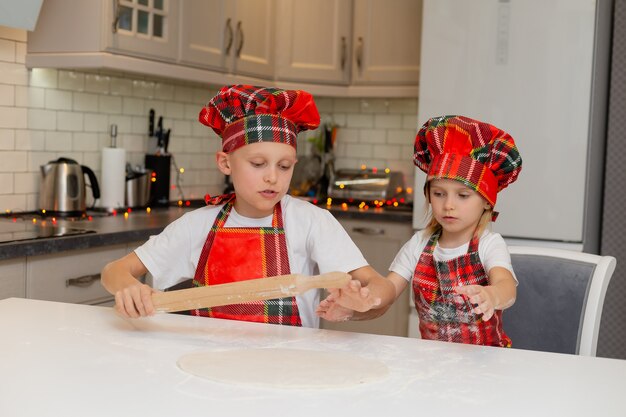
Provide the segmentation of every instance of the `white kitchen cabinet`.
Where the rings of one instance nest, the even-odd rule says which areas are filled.
[[[321,0],[313,2],[306,0],[279,0],[277,21],[282,23],[277,26],[276,43],[277,79],[283,80],[358,85],[417,85],[419,80],[420,45],[422,1],[418,0]]]
[[[26,298],[73,303],[96,304],[110,303],[112,296],[102,285],[100,281],[100,273],[103,267],[108,263],[124,256],[129,252],[127,243],[117,245],[63,252],[40,256],[28,257],[26,264]]]
[[[277,11],[277,21],[281,23],[276,26],[276,73],[277,79],[284,80],[314,82],[334,84],[348,84],[350,79],[350,54],[352,42],[352,0],[278,0]]]
[[[0,261],[0,299],[12,297],[26,297],[26,258],[22,257],[21,258],[9,259]]]
[[[181,3],[181,14],[180,33],[181,39],[180,62],[189,65],[214,69],[237,74],[273,78],[274,68],[274,0],[186,0]]]
[[[359,220],[349,220],[339,219],[342,225],[359,248],[370,265],[382,275],[386,276],[391,263],[401,248],[412,236],[413,230],[410,222],[405,223]],[[410,291],[405,290],[390,309],[382,316],[373,320],[361,321],[352,321],[335,323],[322,320],[322,328],[337,330],[397,336],[407,336],[408,322],[410,310]]]
[[[108,52],[168,61],[177,60],[178,44],[178,22],[179,4],[177,0],[46,0],[43,4],[35,30],[28,34],[27,50],[29,54],[63,54]],[[65,59],[72,59],[69,54]]]
[[[364,84],[383,85],[387,84],[406,85],[417,85],[419,81],[420,48],[422,13],[422,0],[354,0],[352,74],[352,84]]]

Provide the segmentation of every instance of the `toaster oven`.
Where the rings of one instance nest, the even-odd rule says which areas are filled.
[[[331,179],[328,189],[328,196],[333,199],[371,201],[382,200],[402,199],[406,197],[406,191],[403,173],[386,170],[380,171],[357,169],[340,169],[335,172]]]

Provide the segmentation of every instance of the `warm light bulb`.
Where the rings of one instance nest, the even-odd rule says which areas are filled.
[[[345,188],[345,184],[341,183],[340,182],[339,187],[340,189],[344,189]]]
[[[367,168],[365,164],[362,164],[361,167],[362,170],[365,170]]]
[[[177,204],[178,204],[179,207],[183,205],[183,201],[182,200],[178,200]]]
[[[128,212],[124,212],[124,218],[127,219],[128,219],[129,215],[129,213]]]
[[[413,189],[411,187],[407,187],[406,190],[407,194],[411,194],[413,193]]]
[[[385,168],[384,172],[388,174],[389,174],[391,170],[389,168]]]
[[[328,197],[330,198],[327,198],[326,204],[327,206],[331,206],[332,204],[332,198]]]
[[[151,182],[156,182],[156,178],[154,175],[151,179]]]
[[[45,214],[46,212],[46,211],[44,208],[42,211],[42,214]]]
[[[179,170],[179,171],[182,175],[185,171],[185,169],[181,167]]]
[[[146,210],[147,213],[151,213],[151,208],[149,207],[147,207]]]

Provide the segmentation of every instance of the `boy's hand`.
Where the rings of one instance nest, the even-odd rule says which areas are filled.
[[[491,286],[470,285],[466,286],[455,287],[455,292],[462,295],[467,296],[468,300],[474,307],[473,312],[476,314],[482,314],[482,321],[488,321],[493,316],[497,302],[496,295],[495,295]]]
[[[120,290],[115,293],[115,308],[118,313],[125,317],[132,318],[155,315],[155,310],[152,301],[152,293],[157,292],[152,288],[144,283],[137,282],[137,283],[126,287]]]

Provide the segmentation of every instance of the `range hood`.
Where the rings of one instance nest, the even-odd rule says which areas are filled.
[[[4,26],[14,28],[30,30],[31,32],[35,28],[43,0],[28,0],[12,1],[0,0],[0,26]]]

